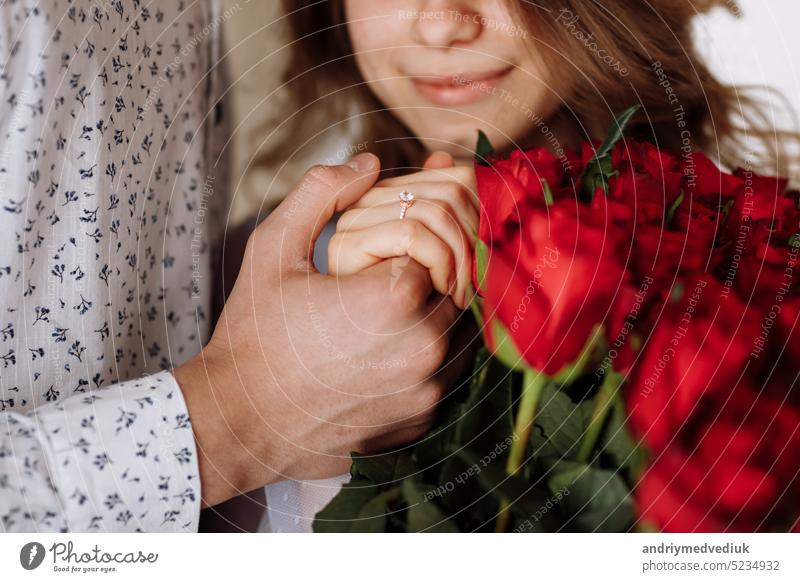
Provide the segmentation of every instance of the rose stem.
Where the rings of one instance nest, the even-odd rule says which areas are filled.
[[[596,445],[599,436],[608,413],[622,381],[622,376],[611,373],[607,373],[595,397],[595,400],[590,421],[583,438],[577,457],[578,462],[587,463]]]
[[[516,416],[511,448],[506,467],[506,471],[509,476],[514,476],[522,466],[535,415],[538,402],[542,391],[550,379],[542,373],[531,370],[525,370],[523,377],[523,384],[520,405]],[[510,516],[510,502],[506,499],[502,499],[500,505],[496,526],[496,532],[504,532],[507,528]]]

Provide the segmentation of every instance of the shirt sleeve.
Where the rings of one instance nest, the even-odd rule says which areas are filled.
[[[197,531],[200,507],[200,486],[195,442],[187,409],[179,386],[171,373],[164,372],[124,382],[36,409],[26,414],[0,413],[0,531],[9,532],[185,532]]]

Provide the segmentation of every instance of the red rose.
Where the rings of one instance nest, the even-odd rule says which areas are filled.
[[[486,321],[491,322],[496,316],[508,331],[518,351],[530,366],[547,374],[554,374],[577,359],[595,326],[604,322],[621,287],[626,287],[625,273],[615,257],[618,249],[612,231],[590,219],[587,208],[579,208],[576,201],[563,200],[543,209],[533,209],[525,217],[521,229],[512,240],[494,247],[490,256],[484,288],[484,313]],[[490,324],[488,341],[494,347]]]
[[[774,352],[785,354],[790,360],[791,365],[782,367],[784,372],[791,371],[791,375],[796,375],[800,369],[800,295],[794,294],[781,302],[773,339]],[[800,399],[800,394],[795,394],[796,398]]]
[[[486,243],[496,240],[504,240],[518,229],[523,217],[530,209],[546,205],[544,183],[547,183],[554,198],[561,198],[571,186],[567,183],[566,164],[544,148],[538,148],[527,152],[514,151],[508,159],[493,161],[491,166],[476,164],[475,168],[478,192],[481,204],[481,217],[479,227],[479,238]]]
[[[713,243],[713,231],[692,228],[687,232],[665,230],[655,225],[642,225],[637,227],[631,258],[630,269],[637,275],[637,281],[649,276],[655,279],[657,287],[667,292],[682,275],[703,271],[708,262]]]
[[[748,309],[734,293],[723,299],[721,283],[707,276],[686,280],[681,300],[668,303],[646,343],[627,390],[630,426],[649,450],[653,459],[634,491],[642,518],[664,531],[751,531],[788,526],[774,520],[786,516],[781,504],[787,486],[797,481],[797,464],[792,455],[800,441],[800,413],[776,392],[769,395],[750,386],[753,379],[760,377],[761,368],[753,357],[754,341],[761,327],[761,311]]]
[[[613,148],[612,153],[613,167],[618,168],[628,161],[636,169],[637,173],[648,174],[652,176],[677,173],[682,174],[681,163],[672,153],[660,149],[652,144],[628,139],[620,142]]]
[[[668,208],[680,196],[685,178],[675,157],[659,150],[651,144],[628,140],[621,143],[612,150],[612,166],[616,174],[609,181],[608,199],[623,204],[631,209],[638,223],[644,222],[662,225]]]
[[[498,168],[480,165],[475,166],[477,188],[480,200],[481,212],[479,223],[479,239],[490,245],[495,240],[504,240],[519,228],[522,214],[520,206],[525,203],[528,192],[513,174]]]
[[[502,170],[510,171],[528,192],[541,194],[541,182],[545,180],[554,192],[558,192],[562,187],[566,173],[567,166],[564,160],[558,158],[546,148],[536,148],[526,152],[515,150],[508,159],[495,162],[494,166]]]
[[[743,222],[763,222],[773,226],[780,226],[776,229],[780,236],[789,236],[797,231],[800,214],[797,209],[795,197],[791,194],[785,196],[786,181],[778,179],[768,179],[754,175],[737,187],[730,213],[730,222],[733,227]]]
[[[476,168],[482,206],[480,237],[490,249],[482,292],[487,342],[496,349],[495,323],[500,323],[527,365],[552,376],[577,359],[595,327],[603,324],[608,344],[603,363],[627,374],[624,390],[631,431],[640,439],[652,460],[634,488],[641,519],[665,531],[785,531],[797,526],[800,471],[796,458],[800,437],[800,400],[795,390],[800,352],[800,267],[795,246],[800,235],[800,207],[797,193],[785,193],[786,181],[740,170],[727,174],[702,153],[679,157],[651,145],[628,140],[613,147],[610,157],[592,165],[597,145],[585,142],[577,153],[568,150],[563,161],[544,149],[513,153],[509,159]],[[583,199],[589,186],[597,188],[591,201]],[[606,176],[607,183],[597,187],[599,175]]]
[[[759,359],[768,361],[770,365],[765,372],[767,375],[764,379],[766,390],[776,398],[785,399],[797,406],[800,406],[800,392],[797,388],[798,376],[800,372],[800,295],[795,293],[765,309],[758,335],[754,340],[754,347]]]
[[[693,152],[684,158],[681,165],[683,173],[687,177],[686,188],[686,194],[694,199],[717,200],[726,200],[734,196],[735,190],[743,184],[742,178],[722,171],[717,165],[704,154],[700,152]]]
[[[796,252],[792,247],[769,244],[769,239],[772,233],[755,231],[745,247],[740,252],[728,251],[734,256],[729,259],[727,268],[722,275],[732,279],[740,296],[754,305],[769,309],[791,290],[796,290],[800,283],[800,265]]]
[[[665,207],[667,203],[667,196],[671,200],[679,195],[679,191],[666,192],[663,185],[657,178],[646,175],[637,175],[628,167],[609,180],[609,190],[607,195],[610,201],[624,205],[630,209],[632,218],[639,223],[655,223],[662,224],[665,214]]]
[[[668,444],[675,432],[693,412],[701,398],[721,392],[725,394],[738,382],[744,370],[754,371],[753,342],[761,322],[757,314],[748,310],[733,294],[724,299],[721,285],[709,275],[703,274],[695,278],[686,278],[673,292],[662,311],[656,306],[657,321],[644,346],[628,389],[628,404],[631,411],[631,426],[655,450],[661,450]],[[675,293],[679,288],[681,297],[675,299]]]
[[[796,201],[785,195],[788,184],[788,180],[784,178],[762,176],[750,171],[739,168],[734,172],[734,176],[742,181],[735,190],[735,201],[732,214],[740,216],[747,214],[748,218],[755,221],[764,220],[773,221],[773,219],[781,220],[790,215],[797,217]]]
[[[796,505],[798,470],[794,455],[800,442],[800,414],[797,409],[765,396],[747,384],[730,391],[720,392],[700,402],[684,422],[672,427],[674,435],[664,447],[653,451],[653,460],[634,490],[641,519],[666,532],[787,531],[797,517]]]
[[[698,236],[713,243],[717,238],[719,232],[726,223],[726,215],[722,210],[718,200],[706,200],[701,197],[685,197],[682,203],[675,209],[670,226],[671,229],[686,233],[691,237]]]
[[[766,307],[772,306],[782,286],[797,288],[798,280],[793,263],[797,261],[793,237],[800,229],[800,213],[798,209],[796,193],[784,194],[786,180],[750,175],[739,189],[728,217],[723,244],[717,252],[721,259],[721,275],[728,285],[734,284],[742,297]]]

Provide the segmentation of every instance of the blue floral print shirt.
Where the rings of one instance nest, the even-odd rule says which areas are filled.
[[[0,531],[197,531],[200,506],[200,484],[193,431],[182,394],[169,370],[194,355],[208,338],[214,217],[223,199],[212,138],[218,121],[216,60],[220,16],[210,0],[6,0],[0,4],[0,383]]]

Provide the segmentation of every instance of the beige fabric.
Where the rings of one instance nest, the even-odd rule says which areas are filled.
[[[230,82],[228,102],[232,107],[232,136],[233,159],[231,191],[234,197],[229,227],[257,214],[262,217],[281,201],[309,167],[317,163],[332,164],[344,163],[354,152],[354,144],[359,143],[360,126],[357,119],[348,124],[332,118],[327,127],[308,144],[284,140],[293,131],[286,119],[296,111],[297,106],[282,88],[290,57],[287,45],[288,32],[280,1],[276,0],[253,0],[247,3],[237,0],[222,0],[234,15],[225,22],[225,34],[228,53],[225,60]],[[282,146],[280,163],[275,167],[266,166],[262,154]],[[296,153],[301,147],[303,154]]]
[[[240,0],[222,0],[226,7],[237,8],[233,16],[227,20],[225,32],[227,47],[225,61],[230,82],[229,105],[231,114],[233,161],[231,170],[233,205],[229,227],[258,212],[263,213],[273,207],[285,194],[289,185],[278,179],[272,188],[273,172],[253,162],[269,143],[283,136],[278,127],[288,108],[285,102],[286,97],[280,90],[280,81],[288,64],[287,35],[280,2],[276,0],[257,0],[245,3]]]

